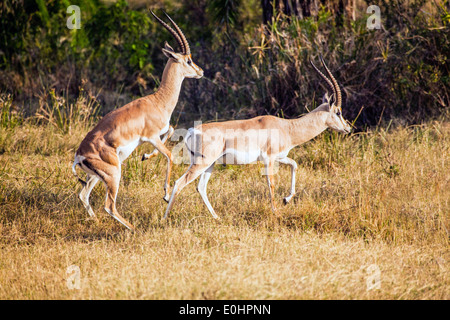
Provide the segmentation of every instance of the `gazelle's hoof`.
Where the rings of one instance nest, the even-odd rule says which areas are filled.
[[[164,217],[160,219],[160,224],[162,225],[166,224],[168,219]]]
[[[142,154],[144,155],[142,156],[141,161],[147,160],[147,155],[146,154]]]
[[[292,194],[293,195],[288,196],[283,199],[283,204],[285,205],[289,203],[292,199],[294,195]]]
[[[163,200],[167,202],[168,204],[169,202],[169,196],[167,195],[163,197]]]

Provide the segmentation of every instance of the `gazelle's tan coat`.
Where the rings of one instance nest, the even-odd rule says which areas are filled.
[[[106,186],[107,192],[105,207],[106,211],[129,229],[135,228],[118,213],[115,205],[121,174],[121,164],[133,151],[136,147],[145,142],[151,143],[156,149],[151,155],[144,155],[143,159],[148,159],[160,152],[168,159],[165,187],[165,199],[168,200],[170,176],[173,159],[171,153],[164,144],[165,140],[174,132],[169,123],[173,111],[176,105],[184,78],[202,78],[203,70],[193,63],[188,43],[182,33],[172,20],[177,32],[155,16],[175,37],[183,51],[182,53],[177,53],[166,43],[163,53],[169,58],[164,70],[159,90],[153,94],[138,99],[106,115],[99,122],[87,135],[81,143],[75,155],[75,160],[72,168],[75,174],[76,165],[80,166],[87,174],[87,179],[79,196],[91,216],[96,217],[89,203],[89,196],[97,181],[102,180]]]
[[[289,150],[310,140],[328,128],[347,133],[351,132],[351,127],[341,115],[341,93],[336,81],[322,60],[323,65],[331,79],[326,78],[314,65],[314,67],[332,88],[337,99],[337,105],[325,94],[323,103],[313,111],[298,119],[289,120],[271,116],[262,116],[251,119],[209,123],[189,129],[185,140],[186,146],[191,155],[191,165],[185,174],[175,183],[164,218],[167,218],[176,197],[185,186],[200,176],[199,184],[197,189],[213,217],[218,218],[207,197],[206,187],[216,161],[227,164],[248,164],[259,160],[264,163],[269,186],[272,208],[275,212],[274,193],[274,164],[278,162],[291,166],[291,193],[284,199],[285,203],[289,202],[295,193],[295,172],[297,165],[295,161],[288,157]]]

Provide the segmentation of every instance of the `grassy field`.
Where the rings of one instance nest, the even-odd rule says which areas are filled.
[[[91,195],[91,203],[99,218],[98,222],[88,219],[88,215],[77,196],[81,186],[73,176],[71,170],[74,153],[88,129],[81,127],[63,132],[51,124],[38,126],[25,122],[12,128],[0,128],[0,299],[450,299],[449,259],[450,195],[449,159],[450,125],[445,122],[431,122],[426,125],[373,130],[346,136],[328,132],[290,153],[299,165],[296,185],[298,193],[286,207],[281,199],[289,193],[290,169],[281,166],[277,175],[276,193],[281,219],[271,213],[267,183],[259,165],[216,167],[208,187],[209,198],[221,220],[213,220],[195,189],[196,184],[189,185],[179,197],[167,222],[160,222],[167,204],[162,200],[165,163],[163,156],[144,162],[139,161],[142,153],[152,150],[149,146],[141,147],[125,162],[118,198],[118,211],[139,230],[132,234],[103,211],[105,190],[99,183]],[[186,170],[186,165],[174,166],[172,182]]]

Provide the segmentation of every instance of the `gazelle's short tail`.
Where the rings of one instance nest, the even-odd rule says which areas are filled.
[[[184,139],[185,140],[185,144],[188,150],[191,154],[192,156],[196,157],[200,156],[200,157],[204,158],[204,154],[203,156],[200,152],[198,152],[199,147],[201,147],[201,131],[195,128],[189,128],[187,134]]]
[[[72,171],[75,176],[76,176],[80,183],[84,186],[86,185],[86,181],[82,180],[78,175],[76,171],[76,166],[77,164],[81,166],[80,162],[81,164],[82,159],[80,159],[80,156],[76,155],[75,158],[72,168]]]

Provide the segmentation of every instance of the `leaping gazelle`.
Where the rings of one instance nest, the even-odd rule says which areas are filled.
[[[328,78],[311,62],[314,68],[318,73],[332,88],[334,95],[334,99],[325,94],[321,105],[304,116],[297,119],[290,120],[271,116],[262,116],[246,120],[240,120],[208,123],[189,129],[185,141],[186,146],[190,153],[190,166],[185,174],[175,182],[169,202],[164,217],[166,219],[173,206],[176,197],[185,186],[200,176],[197,189],[210,212],[214,218],[218,218],[207,197],[206,188],[216,161],[221,161],[225,164],[247,164],[261,160],[264,164],[269,186],[272,210],[276,211],[274,200],[274,191],[273,170],[275,161],[291,166],[291,187],[290,194],[283,200],[287,204],[295,194],[295,173],[297,166],[296,162],[287,156],[291,149],[312,139],[328,128],[345,133],[350,133],[351,127],[343,117],[341,111],[342,98],[340,89],[337,82],[321,57],[320,58],[323,66],[329,77]]]
[[[155,147],[155,151],[149,155],[144,155],[143,159],[150,158],[160,152],[167,158],[167,166],[166,179],[164,187],[165,193],[164,198],[167,202],[169,195],[169,183],[173,158],[171,153],[164,144],[168,137],[174,132],[169,123],[173,111],[176,105],[184,78],[193,78],[200,79],[203,75],[203,70],[194,63],[192,59],[189,45],[183,33],[173,20],[166,13],[167,17],[174,26],[175,30],[151,12],[154,17],[175,37],[182,51],[178,53],[166,42],[162,51],[169,59],[164,69],[160,86],[157,92],[133,101],[120,108],[109,113],[100,120],[93,130],[88,133],[77,150],[72,168],[74,174],[78,177],[75,169],[78,164],[87,174],[86,182],[78,178],[84,184],[79,196],[91,217],[96,217],[89,203],[89,196],[96,183],[100,180],[105,184],[107,191],[105,209],[109,214],[129,229],[134,230],[134,226],[127,221],[117,212],[116,201],[121,175],[121,164],[133,151],[136,147],[145,142],[149,142]]]

